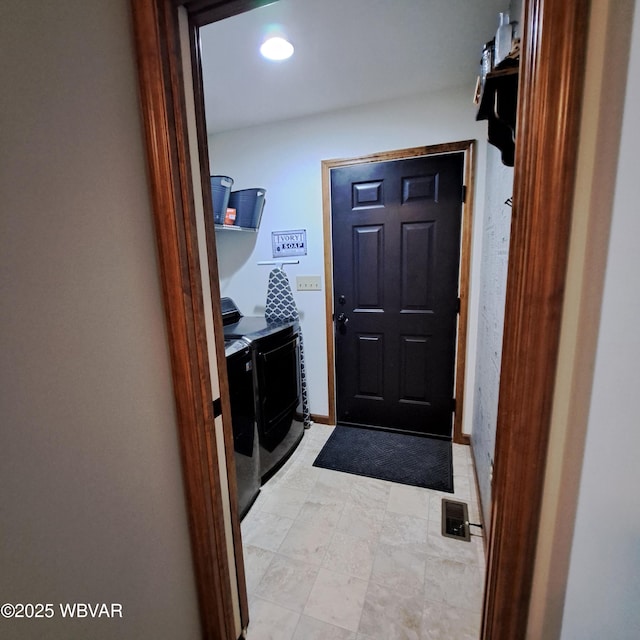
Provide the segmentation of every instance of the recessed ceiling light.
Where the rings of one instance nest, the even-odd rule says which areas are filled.
[[[281,37],[271,37],[264,42],[260,48],[260,52],[262,56],[270,60],[284,60],[290,57],[294,51],[293,45],[288,41]]]

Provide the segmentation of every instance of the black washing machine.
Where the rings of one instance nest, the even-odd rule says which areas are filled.
[[[261,482],[259,448],[255,410],[252,350],[245,341],[231,339],[225,341],[225,351],[229,386],[235,461],[239,514],[242,520],[259,494]]]
[[[260,476],[263,484],[281,466],[296,448],[303,436],[304,430],[302,423],[294,419],[300,400],[300,367],[299,326],[296,321],[269,322],[263,317],[243,316],[231,298],[221,298],[225,340],[241,340],[249,346],[251,351],[254,392],[254,406],[259,442]],[[233,383],[229,376],[230,389]]]

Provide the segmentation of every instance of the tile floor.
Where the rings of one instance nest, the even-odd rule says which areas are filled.
[[[443,496],[467,502],[471,522],[478,522],[478,508],[469,447],[454,445],[454,495],[317,468],[311,465],[333,429],[324,425],[313,425],[290,460],[262,489],[260,496],[242,523],[250,614],[247,640],[471,640],[479,637],[485,563],[482,538],[473,534],[470,543],[441,536],[441,500]]]

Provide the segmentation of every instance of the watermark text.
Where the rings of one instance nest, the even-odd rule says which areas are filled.
[[[68,618],[110,618],[123,618],[123,605],[119,603],[86,603],[76,602],[74,603],[5,603],[0,606],[0,617],[8,619],[50,619],[55,617]]]

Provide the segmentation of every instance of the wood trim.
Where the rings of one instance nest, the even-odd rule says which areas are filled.
[[[200,161],[199,170],[205,217],[205,239],[207,247],[208,267],[214,330],[216,336],[223,336],[224,332],[220,304],[220,291],[212,196],[209,172],[209,155],[205,113],[204,90],[199,33],[199,27],[190,18],[190,42],[198,149]],[[249,610],[239,511],[237,482],[229,390],[224,341],[216,338],[216,354],[221,400],[226,464],[228,479],[235,562],[238,586],[241,627],[246,628],[249,622]]]
[[[478,511],[479,523],[482,525],[483,535],[482,539],[485,558],[486,559],[488,552],[488,545],[486,523],[485,523],[482,499],[476,466],[474,461],[474,464],[472,464],[475,489],[478,505]],[[469,437],[469,444],[472,460],[475,461],[475,455],[471,439]]]
[[[194,568],[203,638],[230,640],[236,637],[232,600],[218,461],[203,303],[190,162],[177,13],[170,0],[132,0],[132,15],[138,66],[141,108],[145,134],[152,206],[155,224],[172,368],[174,390]]]
[[[473,219],[475,184],[475,166],[476,146],[475,142],[470,142],[466,150],[465,157],[464,183],[466,187],[466,195],[462,213],[462,233],[459,282],[460,312],[458,318],[458,324],[455,389],[456,409],[454,416],[453,443],[470,445],[470,437],[462,432],[466,370],[467,335],[469,304]]]
[[[334,425],[336,416],[335,381],[335,361],[333,307],[333,280],[330,175],[331,169],[361,164],[399,160],[432,155],[460,152],[465,152],[464,182],[467,187],[467,197],[462,209],[461,248],[459,284],[459,295],[461,303],[458,325],[456,364],[455,392],[457,408],[454,414],[453,441],[459,444],[470,444],[469,436],[462,433],[463,408],[469,295],[470,265],[475,157],[475,145],[473,139],[457,142],[389,151],[351,158],[322,161],[323,238],[324,242],[326,326],[329,403],[329,418]]]
[[[350,158],[336,159],[322,161],[322,165],[327,165],[329,169],[351,165],[399,160],[430,155],[453,153],[462,151],[466,153],[473,144],[475,140],[464,140],[461,141],[401,149],[375,153]]]
[[[192,23],[196,26],[202,26],[227,18],[276,2],[278,0],[173,0],[176,6],[183,5],[189,13]]]
[[[494,485],[482,639],[507,640],[525,637],[537,541],[555,378],[576,166],[580,109],[589,7],[589,0],[530,0],[526,3],[520,80],[512,221],[496,446]]]
[[[335,423],[331,422],[329,416],[325,416],[316,414],[310,414],[310,417],[313,422],[318,424],[331,425]],[[296,412],[296,416],[295,416],[298,421],[302,421],[303,417],[301,413]]]
[[[511,253],[508,282],[496,456],[494,497],[482,638],[496,640],[525,637],[553,388],[577,142],[577,124],[589,0],[527,0],[525,13],[516,156]],[[131,0],[151,190],[166,311],[194,564],[204,638],[230,638],[228,605],[230,586],[222,565],[227,556],[221,552],[219,494],[211,483],[216,476],[208,470],[206,430],[212,420],[206,392],[208,371],[203,369],[202,338],[202,301],[186,241],[191,232],[189,200],[182,188],[190,182],[184,179],[176,148],[179,143],[175,128],[184,118],[179,101],[175,103],[168,71],[176,58],[169,0]],[[212,20],[227,17],[251,7],[243,0],[203,3],[214,8]],[[326,197],[325,181],[329,169],[323,164],[323,204],[327,237],[326,212],[330,210]],[[331,282],[331,261],[325,241],[325,281]],[[333,384],[329,385],[330,419],[334,410]],[[327,286],[327,314],[329,318],[334,302]],[[330,338],[328,360],[331,372],[334,365]],[[196,24],[206,23],[203,6]]]
[[[329,423],[335,425],[336,421],[335,376],[333,305],[333,269],[331,231],[331,207],[330,184],[330,170],[332,166],[328,161],[323,161],[321,165],[322,169],[322,199],[323,221],[324,267],[325,297],[325,325],[327,349],[328,413]]]

